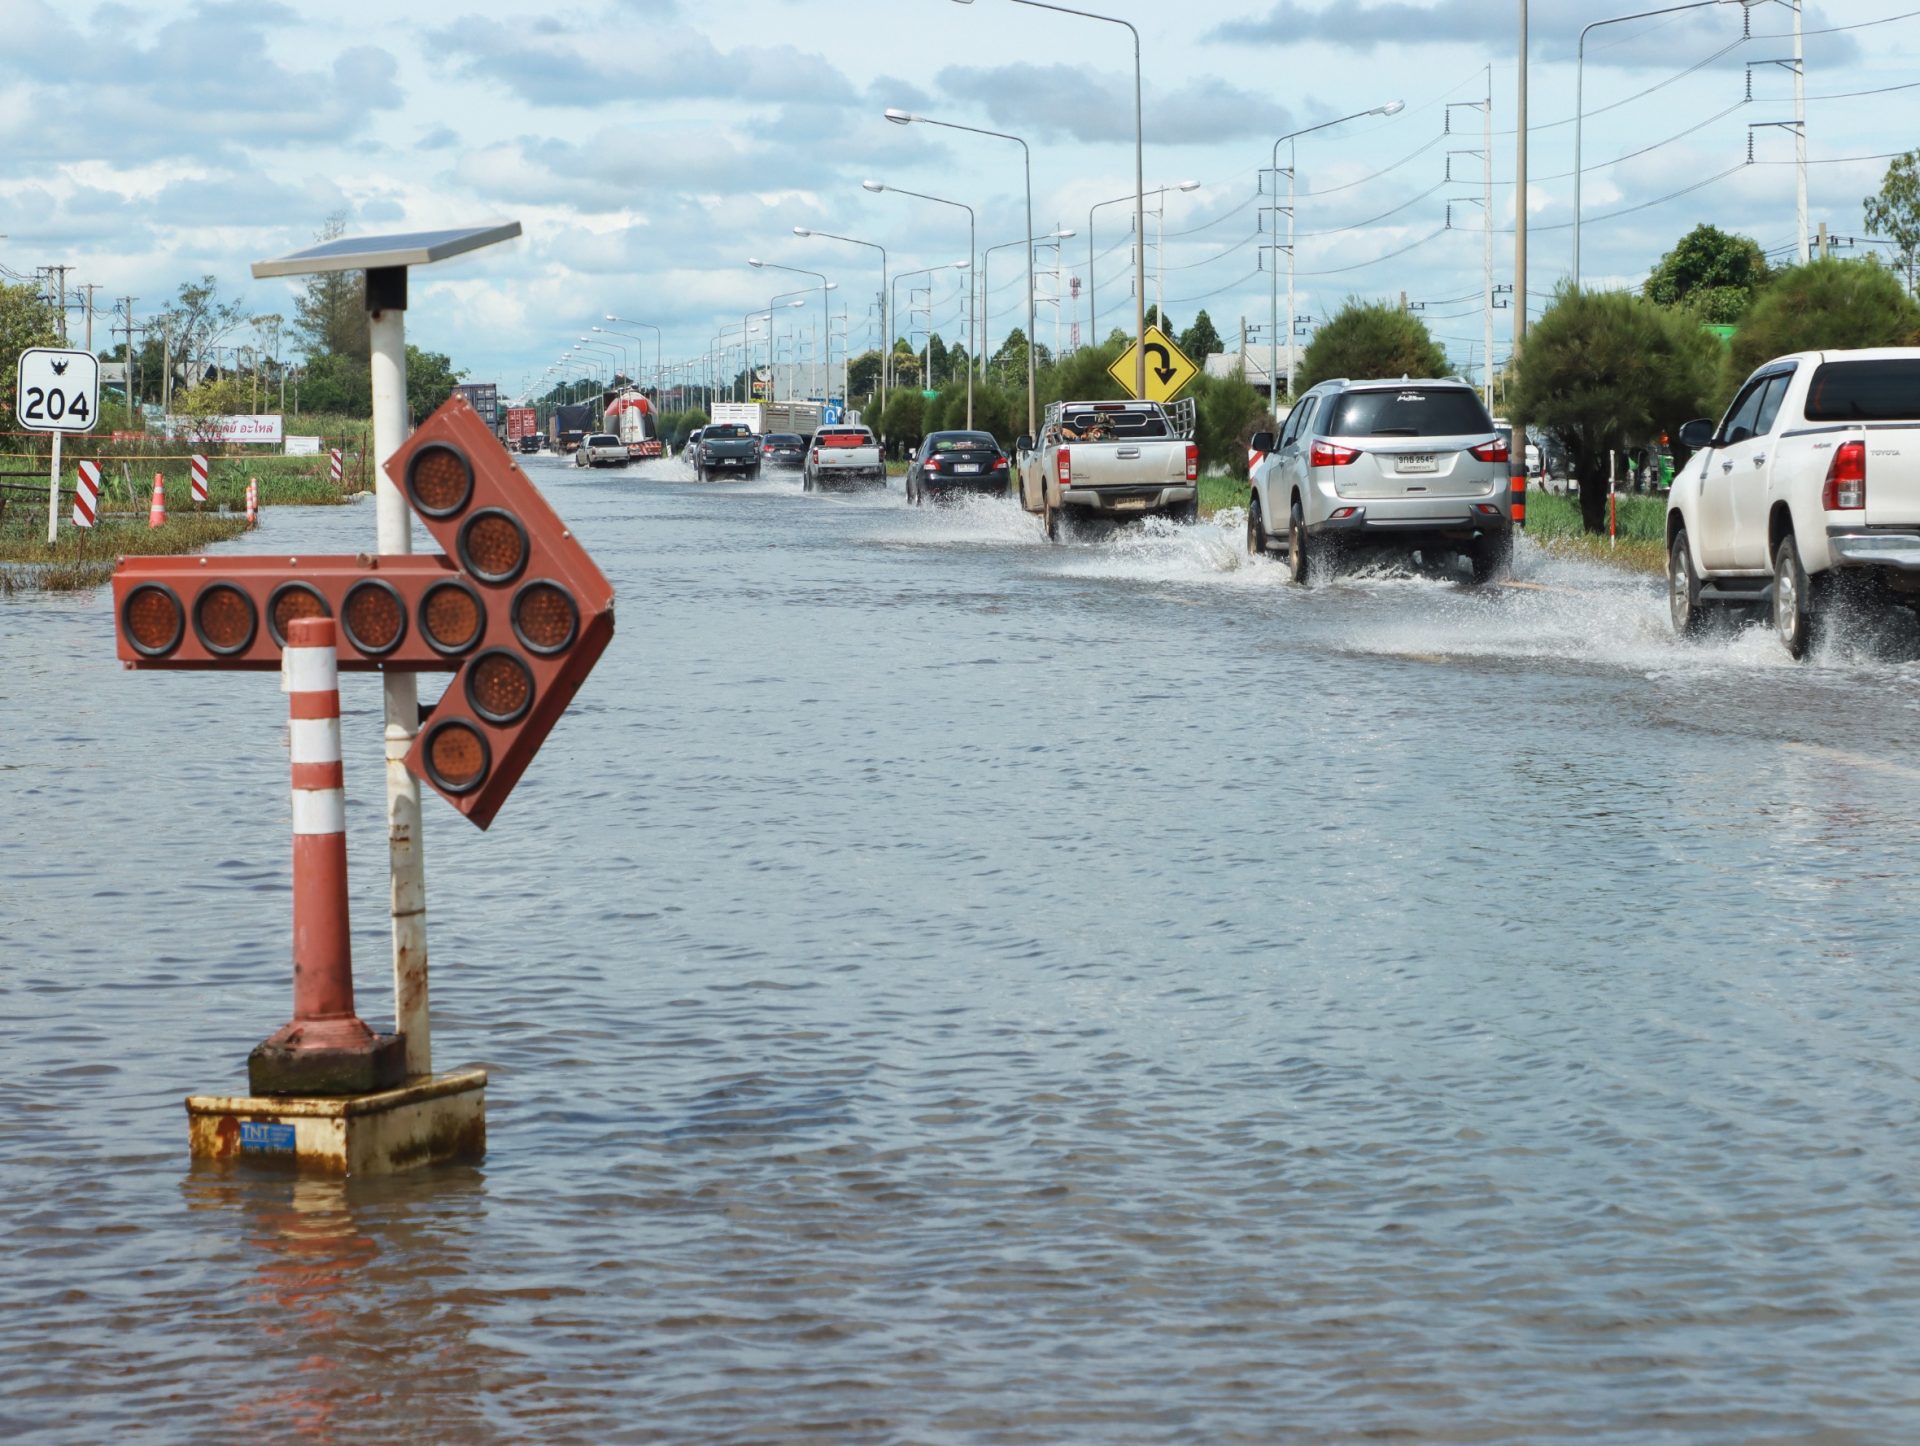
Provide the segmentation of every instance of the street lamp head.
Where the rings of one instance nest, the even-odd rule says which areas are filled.
[[[1197,181],[1186,181],[1179,184],[1177,188],[1180,192],[1191,192],[1199,189],[1201,184]]]
[[[807,304],[805,298],[799,298],[786,303],[786,307],[795,308],[801,307]]]
[[[809,237],[813,234],[807,227],[797,225],[792,228],[792,234],[801,237]]]
[[[963,259],[952,263],[954,269],[968,269],[971,264],[970,260]]]
[[[888,188],[885,184],[874,180],[863,180],[862,185],[863,189],[872,193],[884,193]]]
[[[1396,99],[1376,109],[1375,113],[1385,116],[1390,116],[1400,113],[1405,107],[1404,100]]]
[[[1071,228],[1063,228],[1051,233],[1054,238],[1061,239],[1066,239],[1074,237],[1077,233],[1075,229]]]
[[[825,283],[824,290],[829,291],[838,289],[838,283],[830,281]]]
[[[758,268],[763,268],[765,264],[761,259],[755,258],[748,258],[748,263],[751,267]]]
[[[911,113],[897,108],[889,108],[884,112],[885,119],[892,123],[900,125],[906,125],[918,118]]]

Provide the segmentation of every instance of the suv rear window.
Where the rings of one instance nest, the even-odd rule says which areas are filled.
[[[1314,428],[1319,435],[1338,437],[1395,436],[1452,436],[1493,433],[1494,426],[1477,393],[1458,386],[1350,391],[1338,396],[1326,420]]]
[[[1920,419],[1920,357],[1826,362],[1815,370],[1809,388],[1804,417],[1810,421],[1892,421]]]

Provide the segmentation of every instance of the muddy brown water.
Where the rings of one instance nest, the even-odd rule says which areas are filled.
[[[124,674],[114,662],[107,594],[17,597],[0,608],[0,953],[0,1437],[30,1440],[643,1441],[1904,1440],[1920,1431],[1913,843],[1920,818],[1920,649],[1840,642],[1799,668],[1758,632],[1676,645],[1656,583],[1521,554],[1533,590],[1476,594],[1442,580],[1382,574],[1305,592],[1240,557],[1234,519],[1044,544],[1035,523],[1001,502],[924,514],[888,496],[807,497],[789,480],[697,487],[672,468],[586,475],[537,458],[530,467],[620,590],[616,642],[488,835],[429,799],[427,858],[437,1062],[489,1068],[491,1151],[482,1167],[351,1184],[187,1169],[182,1095],[241,1083],[245,1055],[289,1010],[285,702],[269,677]],[[376,684],[345,685],[358,991],[370,1019],[388,1017]],[[260,548],[357,550],[374,532],[368,507],[267,513]]]

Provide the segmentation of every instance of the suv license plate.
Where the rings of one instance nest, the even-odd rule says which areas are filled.
[[[1397,471],[1401,473],[1431,473],[1437,470],[1436,454],[1405,454],[1397,458]]]

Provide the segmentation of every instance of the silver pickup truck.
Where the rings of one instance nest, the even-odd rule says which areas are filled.
[[[1048,538],[1057,539],[1063,518],[1097,516],[1123,520],[1154,514],[1191,522],[1198,516],[1198,452],[1194,437],[1194,403],[1189,399],[1164,408],[1155,402],[1129,401],[1063,402],[1049,405],[1039,439],[1021,437],[1017,443],[1022,507],[1041,516]]]
[[[819,427],[810,440],[803,465],[803,490],[810,491],[860,487],[884,488],[887,484],[886,468],[877,440],[867,427],[855,424],[835,424]]]

